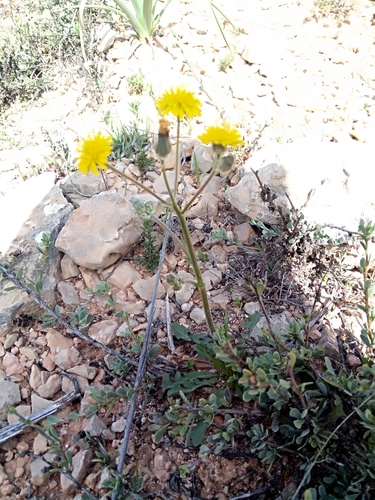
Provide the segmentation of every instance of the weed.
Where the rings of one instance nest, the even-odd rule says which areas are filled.
[[[144,75],[143,74],[141,69],[139,69],[139,71],[127,77],[127,80],[129,88],[129,93],[131,94],[142,95],[145,89]]]
[[[231,53],[227,53],[226,55],[219,59],[219,71],[224,72],[229,68],[232,63],[234,59],[233,54]]]
[[[138,153],[135,159],[135,164],[143,171],[141,172],[146,172],[150,170],[154,170],[156,166],[155,167],[155,162],[154,158],[148,156],[146,152],[143,150]]]
[[[159,260],[159,253],[156,247],[156,242],[154,237],[152,233],[153,227],[150,219],[143,219],[142,232],[142,245],[144,248],[143,256],[139,256],[136,260],[143,266],[150,271],[152,271],[158,266]]]

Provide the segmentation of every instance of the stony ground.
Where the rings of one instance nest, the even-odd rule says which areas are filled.
[[[87,76],[78,76],[74,68],[58,75],[36,103],[15,106],[3,113],[0,160],[0,191],[4,193],[39,170],[51,168],[46,157],[52,157],[63,140],[73,151],[76,140],[93,128],[103,127],[103,115],[109,112],[114,121],[127,124],[135,121],[128,104],[139,100],[139,125],[156,132],[158,119],[152,97],[172,83],[185,83],[199,94],[204,104],[201,120],[184,124],[183,134],[187,139],[200,133],[205,125],[223,116],[242,129],[250,155],[252,146],[259,148],[273,139],[282,142],[308,137],[343,142],[352,140],[369,141],[375,130],[374,30],[373,21],[375,11],[372,2],[361,0],[345,6],[343,2],[321,5],[306,2],[236,1],[233,6],[224,1],[219,4],[239,31],[225,21],[225,34],[235,53],[233,61],[224,69],[228,50],[207,5],[196,0],[171,3],[163,20],[162,29],[150,45],[140,45],[129,31],[120,33],[113,46],[95,62],[102,85],[100,93]],[[261,490],[266,483],[279,492],[292,483],[294,463],[289,457],[274,476],[244,449],[239,456],[218,456],[198,465],[195,472],[182,481],[178,476],[178,465],[191,465],[198,459],[196,450],[186,448],[182,440],[154,445],[146,424],[152,412],[162,413],[163,395],[151,393],[139,406],[127,458],[127,475],[133,471],[135,462],[146,477],[144,489],[151,498],[187,498],[232,499],[246,491]],[[113,389],[119,383],[109,375],[111,360],[95,348],[75,337],[68,338],[63,328],[43,328],[31,318],[21,317],[13,335],[8,335],[2,347],[2,376],[20,384],[24,415],[37,411],[44,400],[53,400],[72,389],[72,382],[61,374],[62,369],[75,376],[83,393],[89,386],[108,385]],[[76,493],[68,483],[61,485],[58,475],[47,481],[40,462],[30,468],[30,458],[20,453],[26,449],[38,455],[47,452],[47,440],[32,430],[27,431],[2,445],[1,498],[74,498]],[[246,290],[246,270],[249,265],[249,255],[235,246],[211,241],[208,248],[215,253],[215,271],[222,278],[212,284],[215,321],[222,321],[227,310],[233,331],[252,312],[254,298]],[[83,273],[66,260],[59,289],[59,304],[67,312],[85,302],[94,319],[90,336],[113,348],[120,347],[125,340],[103,297],[90,298],[85,290],[96,285],[104,277],[92,272]],[[64,443],[75,454],[81,448],[72,439],[83,430],[102,436],[108,449],[117,449],[122,437],[128,405],[120,400],[107,414],[103,411],[91,419],[64,422],[59,430]],[[217,217],[195,220],[191,228],[198,241],[208,244],[205,231],[223,226],[237,236],[242,220],[230,211],[221,196]],[[193,354],[184,343],[176,342],[176,352],[171,354],[165,327],[162,302],[156,337],[162,351],[164,369],[175,369],[190,360]],[[299,317],[302,296],[270,282],[269,302],[275,314]],[[128,306],[134,332],[143,332],[147,319],[145,308],[151,298],[149,289],[140,293],[128,291],[117,297],[123,307]],[[200,306],[198,294],[193,289],[191,295],[171,303],[179,323],[193,325],[196,331],[204,331],[200,315],[191,317],[191,311]],[[98,497],[103,494],[101,464],[91,466],[92,454],[81,452],[83,484]],[[168,258],[162,271],[186,272],[186,262],[177,248]],[[127,78],[142,70],[144,91],[138,96]],[[154,276],[130,257],[127,263],[137,273],[135,281]],[[57,415],[64,420],[71,411],[82,412],[81,402],[61,410]],[[187,161],[182,173],[196,182],[191,165]],[[302,285],[307,275],[301,272],[294,280]],[[303,299],[311,299],[316,291],[312,287],[309,295],[305,288]],[[249,235],[242,235],[245,245],[254,242]],[[109,185],[115,185],[119,180],[108,174]],[[116,274],[113,268],[111,285],[116,287]],[[312,340],[319,341],[321,332],[312,333]],[[142,247],[134,248],[134,256],[142,252]],[[239,177],[234,176],[228,182],[235,183]],[[127,339],[127,346],[130,350],[134,345]],[[61,349],[69,359],[58,355]],[[241,303],[235,302],[237,292]]]

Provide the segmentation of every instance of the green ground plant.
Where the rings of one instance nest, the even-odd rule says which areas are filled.
[[[79,0],[68,0],[62,3],[58,0],[33,0],[28,4],[27,11],[21,10],[21,14],[12,10],[12,25],[10,29],[0,28],[0,111],[16,100],[24,101],[36,98],[45,90],[56,72],[69,63],[75,64],[82,59],[80,48],[78,16]],[[92,19],[88,19],[86,35],[88,37],[92,25]]]
[[[140,264],[150,271],[153,271],[158,266],[159,262],[159,254],[158,250],[156,246],[156,242],[155,238],[152,233],[153,229],[153,225],[150,219],[144,219],[142,227],[142,245],[144,249],[143,254],[136,259]]]

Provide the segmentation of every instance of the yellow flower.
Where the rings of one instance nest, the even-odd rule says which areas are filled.
[[[218,152],[223,152],[226,148],[230,146],[236,148],[240,146],[245,144],[241,137],[239,132],[236,128],[232,128],[229,123],[223,122],[221,126],[218,125],[214,126],[207,127],[204,133],[197,137],[206,144],[212,143],[215,152],[215,147],[220,146],[217,148]]]
[[[200,100],[196,98],[194,94],[181,86],[168,90],[158,99],[156,101],[156,106],[160,115],[164,117],[165,115],[170,113],[172,114],[181,120],[185,117],[191,118],[201,115],[201,108],[202,104]]]
[[[105,170],[107,167],[107,159],[112,151],[112,138],[108,136],[104,136],[100,131],[99,133],[92,134],[86,139],[81,140],[77,148],[78,154],[77,163],[79,171],[87,174],[91,172],[95,174],[99,174],[98,167]]]

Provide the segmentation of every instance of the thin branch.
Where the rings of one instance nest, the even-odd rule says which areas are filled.
[[[149,345],[150,341],[153,319],[153,312],[155,308],[158,286],[160,279],[162,266],[164,261],[167,244],[169,237],[168,233],[165,233],[162,248],[160,254],[159,266],[156,275],[156,281],[149,310],[148,322],[143,342],[142,349],[139,360],[138,368],[134,385],[134,390],[127,417],[123,440],[121,447],[117,471],[121,475],[124,467],[125,459],[130,437],[130,433],[135,412],[136,405],[138,397],[138,390],[142,384],[145,371]],[[112,500],[117,500],[118,496],[118,493],[114,492],[112,496]],[[170,213],[169,220],[172,218]]]

